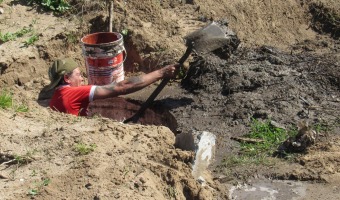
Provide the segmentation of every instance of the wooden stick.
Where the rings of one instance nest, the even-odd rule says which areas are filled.
[[[110,0],[109,16],[109,32],[112,32],[112,28],[113,16],[113,0]]]
[[[265,141],[261,139],[248,138],[242,137],[241,137],[232,137],[230,138],[239,142],[254,143],[260,143]]]
[[[16,159],[12,159],[12,160],[7,161],[0,164],[1,165],[11,164],[12,163],[16,161]]]
[[[9,179],[9,178],[1,174],[0,175],[0,179]]]

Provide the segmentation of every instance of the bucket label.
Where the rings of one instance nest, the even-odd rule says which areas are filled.
[[[108,65],[112,65],[115,61],[116,60],[117,60],[115,57],[114,59],[110,59],[108,62]]]
[[[93,67],[106,67],[113,66],[113,67],[117,66],[123,62],[123,52],[115,57],[97,58],[87,57],[86,60],[90,66],[91,65]]]
[[[102,66],[94,66],[90,65],[87,61],[87,66],[88,80],[89,84],[96,85],[105,85],[110,84],[113,82],[118,82],[122,80],[124,80],[124,68],[123,63],[114,66],[110,65]]]
[[[124,57],[126,57],[126,53],[123,42],[123,37],[120,33],[112,32],[99,32],[85,36],[81,39],[82,43],[82,49],[85,60],[88,77],[88,83],[91,85],[105,85],[124,80],[124,66],[123,68]]]

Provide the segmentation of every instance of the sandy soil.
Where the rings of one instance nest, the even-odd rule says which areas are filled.
[[[37,7],[28,5],[23,1],[4,0],[0,5],[0,33],[15,32],[29,26],[40,38],[34,45],[26,47],[22,44],[32,33],[0,45],[0,91],[11,91],[15,105],[26,105],[30,111],[22,113],[9,109],[0,109],[0,132],[2,140],[0,144],[0,199],[221,199],[260,199],[255,195],[247,196],[241,185],[266,186],[269,179],[295,181],[289,185],[300,184],[302,189],[297,192],[289,187],[270,183],[279,193],[269,197],[275,199],[340,199],[338,186],[340,179],[338,166],[340,158],[339,123],[340,86],[339,77],[340,44],[336,34],[325,33],[313,27],[311,7],[316,1],[295,1],[275,2],[267,0],[241,1],[218,0],[212,1],[142,1],[115,1],[113,31],[127,32],[124,41],[128,56],[124,66],[128,76],[149,71],[168,63],[174,63],[185,52],[183,37],[203,26],[210,20],[224,20],[237,35],[241,42],[238,48],[230,58],[226,58],[223,52],[216,52],[200,58],[193,56],[187,66],[190,76],[170,83],[161,93],[155,106],[155,112],[166,107],[176,120],[168,127],[157,125],[124,124],[116,120],[100,117],[81,118],[53,112],[46,107],[51,94],[41,91],[49,83],[47,69],[53,59],[64,56],[74,57],[85,69],[79,39],[89,33],[108,30],[108,6],[101,1],[73,2],[73,10],[61,17]],[[237,152],[238,144],[229,137],[242,136],[248,132],[251,118],[274,120],[281,125],[287,127],[294,125],[301,119],[307,119],[315,124],[319,123],[330,128],[319,133],[318,142],[293,161],[273,158],[273,166],[236,166],[232,168],[222,167],[222,160]],[[175,148],[175,134],[194,131],[210,131],[218,137],[215,161],[204,174],[204,185],[192,176],[192,167],[195,156],[194,152]],[[158,84],[126,97],[143,102]],[[340,6],[336,0],[324,0],[324,5],[340,14]],[[79,153],[80,143],[92,150],[84,155]]]

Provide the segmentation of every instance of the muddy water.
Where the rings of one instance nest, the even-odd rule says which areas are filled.
[[[234,186],[232,186],[229,190],[228,198],[234,200],[324,200],[322,199],[336,200],[340,199],[339,188],[338,184],[333,185],[318,183],[297,181],[287,180],[278,180],[258,179],[249,182],[248,184],[241,184]]]
[[[229,191],[229,199],[240,200],[260,200],[264,199],[267,200],[286,200],[290,199],[294,200],[306,198],[307,188],[310,184],[301,182],[291,181],[269,180],[263,179],[265,180],[257,180],[253,183],[233,186]]]

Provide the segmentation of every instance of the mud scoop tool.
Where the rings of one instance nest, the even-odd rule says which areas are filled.
[[[180,66],[184,63],[191,53],[194,52],[199,55],[203,55],[209,52],[222,48],[232,46],[234,47],[236,42],[238,46],[239,41],[236,36],[228,27],[217,22],[212,21],[208,24],[200,29],[195,31],[184,37],[185,45],[186,43],[187,48],[185,52],[178,62]],[[162,81],[154,91],[136,113],[131,117],[123,121],[127,123],[131,122],[136,123],[143,115],[145,111],[152,103],[157,96],[167,84],[170,80],[170,78],[166,78],[162,80]]]

